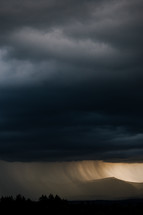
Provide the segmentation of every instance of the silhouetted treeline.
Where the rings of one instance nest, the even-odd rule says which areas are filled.
[[[68,201],[60,198],[58,195],[54,196],[51,194],[47,197],[46,195],[42,195],[39,199],[38,201],[33,201],[29,199],[26,199],[24,196],[18,195],[15,198],[11,196],[5,197],[1,197],[0,202],[0,214],[33,214],[54,214],[58,215],[62,214],[71,215],[77,214],[88,215],[92,214],[99,215],[125,215],[123,214],[130,215],[142,215],[143,213],[143,199],[130,200],[114,201]]]
[[[18,195],[14,198],[13,196],[9,196],[3,197],[3,195],[0,199],[0,214],[2,213],[6,214],[8,213],[21,214],[30,213],[35,214],[39,213],[40,214],[44,212],[44,213],[46,212],[52,214],[58,211],[63,211],[67,204],[67,201],[63,199],[61,199],[58,195],[54,196],[51,194],[47,197],[46,195],[42,195],[39,199],[38,201],[32,201],[31,199],[27,199],[23,196],[22,195]]]

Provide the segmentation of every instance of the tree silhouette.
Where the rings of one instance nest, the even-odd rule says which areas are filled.
[[[52,201],[56,200],[55,199],[53,195],[51,193],[49,196],[49,200]]]
[[[39,202],[43,203],[47,203],[49,199],[48,198],[46,195],[42,195],[39,199]]]
[[[19,194],[16,196],[16,201],[20,203],[25,202],[26,201],[25,197]]]

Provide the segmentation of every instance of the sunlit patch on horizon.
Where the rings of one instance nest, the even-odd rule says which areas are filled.
[[[143,182],[143,163],[114,163],[98,161],[83,161],[79,162],[72,162],[72,167],[75,165],[77,165],[78,172],[79,174],[79,178],[86,181],[93,180],[110,177],[114,177],[121,180],[133,182],[139,182],[137,183]]]

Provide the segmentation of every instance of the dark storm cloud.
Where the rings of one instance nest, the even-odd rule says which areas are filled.
[[[44,160],[57,161],[91,159],[108,160],[141,161],[143,158],[143,136],[142,132],[143,128],[143,104],[142,100],[143,90],[143,78],[142,71],[143,67],[142,58],[143,33],[142,22],[143,18],[142,11],[143,4],[140,0],[108,1],[49,1],[14,1],[10,1],[0,1],[0,46],[0,155],[0,159],[7,160],[19,160],[23,161]]]
[[[0,139],[1,143],[0,150],[2,159],[15,160],[68,160],[91,159],[111,159],[128,158],[133,149],[135,150],[131,158],[133,159],[143,147],[142,143],[143,137],[141,133],[142,131],[142,122],[141,118],[142,114],[136,114],[137,108],[135,107],[130,111],[130,101],[126,104],[126,108],[121,109],[117,106],[122,102],[123,98],[118,98],[118,103],[112,101],[113,95],[104,92],[105,95],[100,94],[100,97],[94,90],[94,96],[92,96],[90,90],[87,90],[80,88],[80,93],[74,89],[70,90],[67,88],[63,89],[56,87],[42,87],[36,89],[17,89],[8,91],[2,90],[1,101],[1,121],[0,125],[1,131]]]

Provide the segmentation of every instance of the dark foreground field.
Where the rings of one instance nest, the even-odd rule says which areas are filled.
[[[49,197],[44,196],[40,197],[38,201],[31,201],[30,199],[26,199],[20,195],[19,194],[16,198],[10,197],[2,197],[0,200],[0,214],[54,214],[58,215],[63,214],[69,215],[78,214],[86,215],[88,214],[105,215],[103,214],[109,215],[113,215],[111,214],[118,215],[138,214],[142,215],[143,213],[143,199],[126,200],[118,201],[71,201],[73,202],[64,200],[57,196],[50,195]]]

